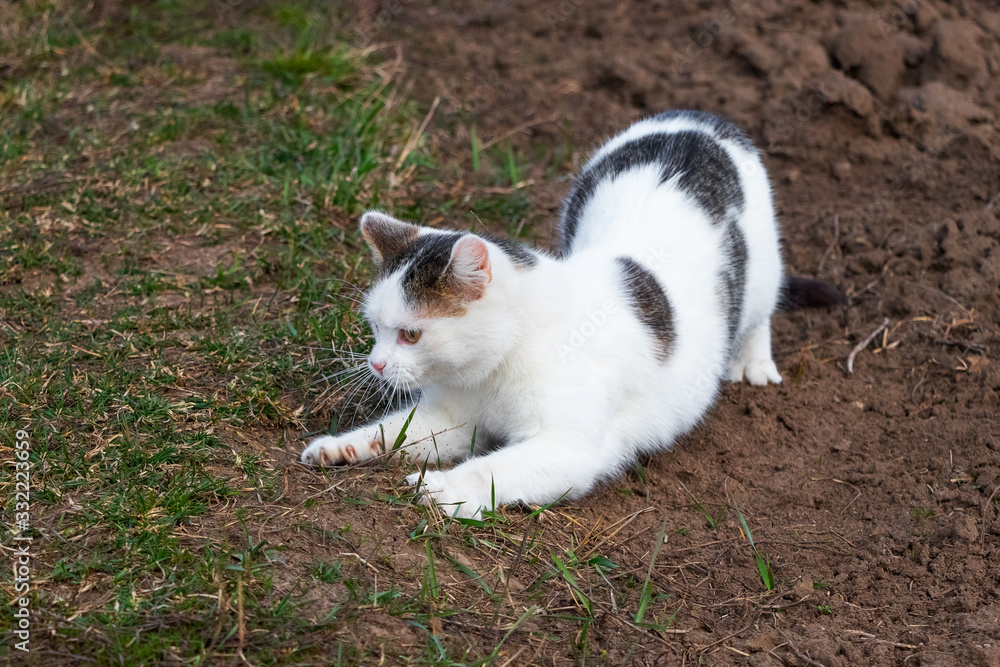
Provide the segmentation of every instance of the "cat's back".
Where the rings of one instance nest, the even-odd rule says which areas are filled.
[[[585,248],[614,248],[656,241],[673,222],[682,226],[687,218],[702,217],[711,225],[731,224],[746,208],[748,195],[758,196],[754,190],[761,190],[769,202],[770,193],[758,153],[749,138],[734,125],[714,115],[696,111],[669,111],[636,123],[612,139],[594,154],[575,181],[562,210],[559,233],[559,248],[564,256]]]

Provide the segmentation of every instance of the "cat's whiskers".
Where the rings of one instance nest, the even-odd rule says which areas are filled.
[[[366,364],[345,369],[324,377],[320,378],[309,384],[314,385],[323,382],[332,383],[335,379],[339,382],[344,382],[367,370]]]
[[[355,409],[352,418],[352,423],[356,421],[361,407],[364,403],[370,389],[374,383],[378,382],[379,378],[372,371],[364,380],[358,389],[353,392],[351,398],[359,394],[358,400],[355,403]],[[350,408],[350,399],[345,399],[345,410]]]
[[[349,408],[353,398],[360,392],[363,396],[364,392],[374,379],[373,374],[370,373],[366,374],[360,374],[355,377],[342,388],[342,405],[340,421],[343,421],[343,417],[347,409]]]

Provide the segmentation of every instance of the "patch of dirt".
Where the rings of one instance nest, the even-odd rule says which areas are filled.
[[[1000,142],[996,112],[1000,107],[1000,12],[984,3],[792,2],[565,2],[561,3],[444,1],[430,9],[416,5],[368,8],[364,16],[381,40],[400,44],[420,96],[442,98],[432,138],[461,159],[468,150],[468,125],[474,120],[481,138],[510,136],[517,149],[557,162],[558,174],[567,175],[604,139],[643,116],[671,108],[697,108],[725,115],[747,130],[762,149],[776,189],[789,271],[835,283],[851,300],[841,312],[801,312],[778,317],[774,349],[786,382],[776,388],[728,387],[703,426],[648,463],[646,485],[631,476],[582,501],[571,513],[583,527],[605,524],[649,506],[601,554],[641,571],[650,558],[652,537],[665,521],[669,538],[659,556],[653,579],[681,604],[675,627],[687,631],[655,642],[602,616],[590,629],[591,654],[644,664],[708,653],[711,664],[803,664],[803,655],[822,665],[1000,665],[1000,517],[990,494],[1000,485]],[[758,545],[771,559],[780,588],[767,595],[731,511],[716,532],[700,518],[681,482],[706,506],[717,509],[734,497],[746,515]],[[569,181],[547,177],[529,190],[537,239],[547,241]],[[889,329],[857,356],[853,377],[843,371],[845,358],[887,316]],[[568,647],[531,645],[558,665]],[[409,527],[390,524],[373,530],[403,535]],[[515,634],[507,646],[513,651],[524,638]],[[627,652],[637,638],[647,650]]]

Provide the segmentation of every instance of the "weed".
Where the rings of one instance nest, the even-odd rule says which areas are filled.
[[[657,536],[652,553],[645,581],[642,588],[639,605],[635,615],[635,623],[642,624],[647,608],[652,598],[651,578],[655,562],[663,543],[666,530],[666,523],[664,523]]]
[[[706,521],[711,530],[717,531],[721,524],[723,518],[725,514],[726,506],[722,506],[717,516],[713,516],[698,500],[683,482],[679,482],[691,498],[694,504],[695,508],[702,516]]]
[[[344,577],[341,563],[335,562],[317,561],[310,569],[311,576],[318,581],[326,583],[336,583],[341,581]]]
[[[749,542],[754,556],[755,564],[766,589],[770,591],[775,589],[775,581],[769,558],[762,555],[757,548],[755,544],[750,530],[734,498],[732,499],[734,511],[736,512],[741,528],[741,533]]]

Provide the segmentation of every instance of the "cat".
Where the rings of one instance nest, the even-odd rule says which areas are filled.
[[[839,295],[816,280],[786,279],[770,183],[759,154],[745,134],[727,121],[703,112],[671,111],[638,122],[598,149],[573,184],[560,216],[557,255],[494,236],[418,227],[375,211],[362,215],[360,232],[372,251],[377,274],[362,307],[376,339],[367,361],[370,371],[396,389],[420,392],[401,450],[420,461],[443,463],[465,459],[453,468],[409,475],[407,483],[420,486],[424,503],[431,497],[450,515],[469,518],[509,503],[542,504],[583,497],[599,483],[627,469],[638,456],[664,449],[702,420],[725,380],[760,385],[782,382],[771,353],[771,319],[784,297],[797,305],[833,305]],[[302,463],[325,466],[363,461],[382,453],[403,429],[413,407],[407,407],[365,427],[312,441],[301,455]]]

